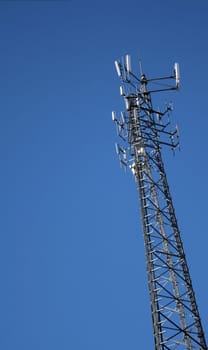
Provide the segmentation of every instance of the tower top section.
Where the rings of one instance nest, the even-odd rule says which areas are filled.
[[[163,109],[153,107],[151,97],[152,93],[179,89],[180,79],[179,63],[174,63],[172,75],[168,75],[163,77],[147,77],[143,71],[141,61],[139,65],[140,74],[136,75],[132,70],[131,59],[130,55],[127,55],[119,61],[115,61],[115,66],[118,76],[121,79],[120,94],[123,98],[125,106],[125,110],[119,117],[114,110],[112,113],[112,119],[115,123],[120,142],[116,144],[116,149],[121,165],[125,167],[128,165],[131,170],[135,160],[135,154],[144,154],[144,152],[152,152],[163,146],[169,146],[174,151],[179,145],[179,134],[178,125],[172,130],[170,118],[172,109],[172,103],[167,103]]]
[[[164,77],[155,77],[147,78],[142,69],[141,61],[139,61],[140,70],[140,74],[139,76],[132,71],[131,56],[128,54],[120,60],[115,60],[115,66],[118,76],[121,80],[123,84],[128,83],[128,85],[131,85],[135,93],[135,88],[138,95],[142,93],[141,86],[144,88],[147,84],[150,85],[149,93],[165,91],[172,90],[178,90],[180,85],[180,70],[178,62],[174,64],[172,74]],[[125,96],[125,90],[121,89],[122,96]],[[174,85],[172,82],[174,79]]]

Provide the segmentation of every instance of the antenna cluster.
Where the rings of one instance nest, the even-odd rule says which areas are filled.
[[[132,163],[134,163],[135,150],[140,153],[142,149],[160,147],[163,145],[169,146],[174,151],[179,145],[179,131],[177,125],[174,130],[170,130],[170,115],[173,108],[171,103],[167,104],[164,110],[156,109],[153,108],[151,100],[151,94],[155,92],[174,90],[179,90],[180,78],[179,63],[174,64],[173,74],[165,77],[149,78],[142,72],[140,63],[140,69],[141,77],[132,72],[130,55],[126,55],[121,61],[115,61],[115,65],[118,76],[121,80],[120,93],[124,100],[125,106],[125,112],[122,111],[118,117],[116,112],[112,110],[112,119],[115,123],[118,135],[122,143],[116,143],[116,152],[119,158],[121,166],[126,167],[129,163],[132,170]],[[171,80],[175,80],[175,84],[170,85]],[[166,83],[164,86],[164,80]]]
[[[150,94],[152,92],[157,92],[171,90],[175,90],[179,89],[180,81],[180,73],[179,64],[175,62],[173,69],[173,74],[168,76],[162,77],[155,77],[149,78],[147,79],[145,75],[142,71],[141,65],[141,61],[139,62],[140,66],[140,77],[139,77],[135,74],[132,72],[131,63],[131,58],[129,54],[128,54],[119,61],[117,59],[115,62],[115,66],[118,76],[121,80],[124,83],[128,83],[139,92],[139,90],[138,83],[143,84],[158,82],[162,80],[166,81],[166,85],[165,88],[156,89],[149,90]],[[173,86],[168,84],[173,78],[175,81],[175,85]],[[123,88],[121,92],[124,92]]]

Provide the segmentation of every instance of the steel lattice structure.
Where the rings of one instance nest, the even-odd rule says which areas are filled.
[[[185,350],[202,349],[207,350],[206,342],[198,310],[181,238],[161,154],[161,147],[165,145],[170,147],[174,150],[178,145],[178,130],[170,131],[170,114],[172,106],[168,104],[164,112],[158,111],[153,108],[151,95],[155,92],[179,89],[179,65],[175,63],[173,74],[166,77],[149,79],[141,72],[140,78],[131,71],[130,55],[126,55],[125,59],[115,62],[117,72],[122,84],[120,88],[120,93],[124,99],[126,111],[121,113],[121,117],[117,118],[116,113],[112,111],[112,119],[116,123],[118,135],[121,139],[121,145],[116,144],[116,150],[122,165],[130,167],[135,177],[138,187],[145,247],[148,279],[155,346],[155,350],[176,349]],[[154,89],[154,82],[161,83],[161,88]]]

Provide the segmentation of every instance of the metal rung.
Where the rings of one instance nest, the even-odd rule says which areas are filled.
[[[161,321],[160,321],[157,323],[162,325],[168,320],[163,320]]]
[[[146,233],[147,236],[152,236],[150,235],[154,232],[153,231],[152,229],[151,231],[147,232]],[[151,243],[154,242],[153,240]]]
[[[155,299],[155,301],[159,301],[163,298],[159,297]]]
[[[151,244],[155,242],[156,241],[152,240],[147,242],[149,243],[150,244]],[[149,236],[150,237],[152,233],[152,231],[146,234]]]
[[[145,233],[150,236],[151,236],[151,235],[153,232],[152,228],[148,233]]]
[[[156,293],[161,291],[161,288],[155,288],[154,291]],[[158,296],[158,298],[154,300],[158,301],[162,299],[162,297],[159,298]]]
[[[152,224],[154,223],[149,223],[144,225],[147,227],[154,225]]]
[[[142,197],[142,199],[147,199],[151,196],[149,195]]]
[[[156,267],[152,269],[151,268],[151,272],[154,272],[162,268],[160,267]]]

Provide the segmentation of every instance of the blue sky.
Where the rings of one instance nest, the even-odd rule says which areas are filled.
[[[114,148],[116,133],[111,118],[111,110],[123,110],[123,102],[119,94],[119,82],[114,67],[114,60],[127,53],[131,54],[134,67],[138,71],[138,58],[142,59],[144,70],[147,76],[170,74],[175,61],[180,63],[182,78],[181,91],[155,97],[154,103],[161,106],[169,100],[174,102],[173,124],[179,124],[181,139],[181,151],[174,157],[170,152],[164,151],[164,160],[177,215],[204,328],[208,333],[207,274],[207,199],[208,195],[207,138],[208,119],[206,106],[208,73],[207,21],[208,1],[127,1],[7,1],[0,1],[0,152],[1,168],[0,179],[1,206],[0,265],[1,272],[0,305],[0,347],[5,350],[54,350],[59,349],[88,350],[135,350],[142,346],[145,350],[153,348],[152,330],[143,243],[136,186],[131,174],[121,172]]]

